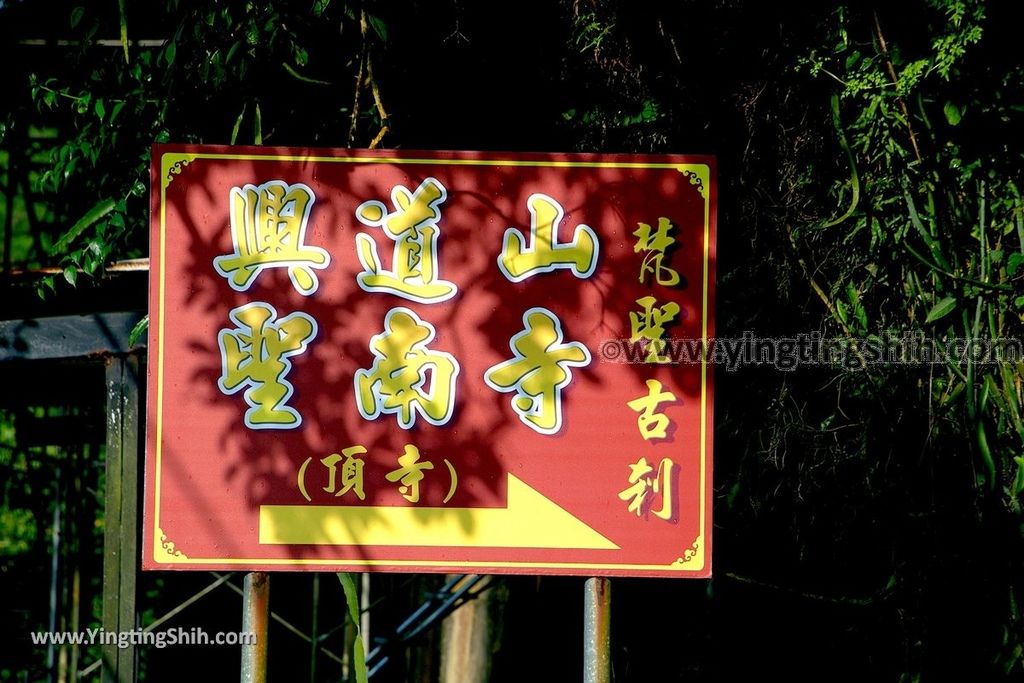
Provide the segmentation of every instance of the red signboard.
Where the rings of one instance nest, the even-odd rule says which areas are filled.
[[[711,566],[712,376],[699,350],[713,334],[716,180],[713,158],[682,156],[570,155],[158,146],[153,149],[149,374],[143,567],[149,569],[252,569],[361,570],[707,577]]]

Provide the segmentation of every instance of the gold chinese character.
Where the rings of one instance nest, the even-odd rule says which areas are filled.
[[[400,428],[410,429],[415,422],[417,413],[432,425],[445,425],[452,417],[455,400],[455,381],[460,369],[458,362],[450,353],[431,350],[425,346],[435,337],[435,329],[430,323],[423,321],[412,311],[403,307],[390,309],[385,318],[383,332],[374,336],[368,345],[376,358],[370,370],[360,369],[355,373],[355,387],[358,411],[366,420],[373,420],[383,413],[397,415]]]
[[[297,312],[275,321],[278,313],[271,305],[261,302],[254,302],[232,310],[229,315],[237,329],[222,329],[218,336],[222,362],[222,374],[217,385],[223,393],[231,395],[245,387],[244,398],[250,407],[245,414],[245,424],[251,429],[293,429],[301,424],[302,419],[299,412],[284,404],[293,393],[293,387],[285,378],[291,367],[290,357],[303,353],[317,333],[316,321],[305,313]]]
[[[650,344],[645,362],[652,363],[663,363],[668,362],[672,359],[664,355],[667,345],[667,341],[663,339],[665,332],[665,326],[671,323],[680,310],[679,304],[671,301],[660,307],[656,307],[657,300],[652,296],[645,296],[635,301],[641,306],[641,312],[629,312],[631,328],[631,337],[630,341],[649,340]]]
[[[342,450],[342,454],[333,453],[319,461],[328,468],[329,476],[328,485],[322,489],[328,493],[333,493],[337,498],[352,490],[360,500],[365,500],[363,473],[365,462],[356,456],[367,453],[366,447],[357,445]],[[336,470],[338,462],[343,460],[341,468],[341,481],[342,487],[335,492],[336,484]]]
[[[653,513],[662,520],[671,520],[674,515],[674,506],[672,484],[674,464],[672,460],[664,457],[658,467],[657,476],[648,476],[653,472],[653,468],[647,463],[646,458],[642,457],[634,464],[629,465],[630,471],[629,479],[630,487],[618,493],[618,499],[629,502],[627,510],[633,512],[639,517],[644,515],[651,507],[653,501],[649,499],[652,494],[661,494],[661,508]]]
[[[484,379],[489,386],[499,392],[516,392],[511,406],[524,424],[542,434],[554,434],[559,431],[562,423],[561,390],[572,381],[571,367],[584,367],[592,361],[588,348],[578,342],[564,343],[560,320],[550,311],[540,306],[526,311],[522,317],[526,328],[512,337],[509,345],[516,357],[493,366],[486,371]]]
[[[638,238],[634,246],[634,252],[646,252],[642,263],[639,281],[643,285],[646,273],[653,273],[658,284],[666,286],[671,286],[679,283],[681,279],[679,273],[662,262],[667,258],[667,250],[676,242],[670,234],[674,227],[668,218],[660,217],[657,230],[652,235],[652,229],[650,225],[645,223],[638,223],[638,229],[632,233]]]
[[[660,404],[675,401],[677,397],[669,391],[662,391],[662,385],[659,381],[649,378],[646,382],[648,389],[648,394],[628,402],[628,407],[640,413],[637,419],[638,427],[643,438],[647,440],[667,438],[667,429],[671,422],[665,414],[656,412]]]
[[[458,291],[456,284],[438,278],[437,242],[439,235],[440,204],[447,198],[446,188],[434,178],[428,177],[412,193],[403,185],[396,185],[392,191],[391,198],[394,210],[389,213],[382,202],[374,200],[364,202],[356,210],[357,219],[365,225],[382,228],[386,236],[395,242],[392,259],[392,271],[383,270],[374,239],[362,232],[356,236],[358,257],[364,269],[357,277],[357,282],[364,291],[391,293],[403,298],[421,303],[435,303],[451,299]]]
[[[262,270],[269,267],[285,267],[296,289],[303,295],[311,295],[318,289],[319,281],[313,270],[326,268],[330,261],[329,253],[318,247],[311,247],[304,244],[309,215],[315,196],[309,187],[301,183],[288,185],[278,179],[256,186],[247,184],[240,188],[232,187],[230,220],[234,253],[216,257],[213,264],[218,273],[227,278],[230,286],[237,291],[246,291],[251,283]]]
[[[421,481],[424,477],[423,470],[433,470],[434,466],[431,462],[418,462],[421,454],[415,445],[407,444],[403,455],[398,458],[399,468],[385,475],[386,479],[391,482],[400,481],[399,492],[410,502],[415,503],[419,502],[420,496],[419,486]]]
[[[586,279],[596,270],[599,251],[598,237],[591,228],[583,224],[576,226],[571,244],[563,245],[558,244],[557,231],[565,213],[560,204],[546,194],[536,193],[528,198],[527,203],[531,216],[529,243],[520,231],[512,227],[508,228],[504,234],[502,251],[497,260],[499,269],[511,282],[519,282],[537,273],[551,272],[557,269],[570,269],[577,278]]]

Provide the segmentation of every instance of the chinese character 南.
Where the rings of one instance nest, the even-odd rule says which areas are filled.
[[[358,411],[366,420],[374,420],[383,413],[396,414],[400,428],[409,429],[414,425],[417,413],[432,425],[444,425],[452,418],[455,400],[455,382],[460,369],[458,362],[450,353],[428,349],[427,344],[435,337],[435,328],[428,322],[423,321],[412,311],[403,307],[390,309],[385,318],[383,332],[372,337],[369,346],[375,357],[372,368],[358,370],[355,375],[355,388]]]
[[[285,404],[293,392],[293,387],[285,378],[291,367],[290,357],[303,353],[317,333],[316,321],[305,313],[297,312],[278,319],[276,310],[268,303],[254,302],[232,310],[228,315],[237,328],[221,330],[218,336],[222,362],[222,375],[217,384],[222,393],[232,395],[245,387],[244,398],[250,407],[245,414],[245,424],[251,429],[294,429],[302,423],[301,415],[293,408]]]
[[[497,260],[498,267],[509,281],[519,282],[535,274],[549,272],[559,269],[570,269],[577,278],[586,279],[595,271],[599,253],[599,243],[596,233],[587,225],[576,226],[571,244],[557,244],[557,230],[564,216],[564,211],[560,204],[546,194],[536,193],[528,198],[527,203],[531,216],[530,234],[528,240],[517,228],[511,227],[504,232],[502,251]]]
[[[433,470],[434,464],[428,461],[419,463],[420,453],[416,445],[406,444],[403,455],[398,458],[399,468],[387,473],[384,477],[390,482],[400,482],[399,491],[406,500],[413,503],[419,502],[420,496],[420,482],[424,477],[423,470]]]
[[[668,416],[663,413],[656,412],[660,404],[676,401],[675,395],[669,391],[662,391],[662,385],[658,380],[648,379],[646,383],[648,390],[648,394],[630,401],[626,404],[633,410],[640,413],[636,420],[643,439],[647,440],[667,438],[667,429],[670,424]]]
[[[218,273],[227,278],[230,286],[237,291],[245,291],[264,268],[285,267],[294,286],[303,295],[311,295],[318,289],[319,281],[313,270],[326,268],[330,261],[330,255],[322,248],[307,246],[304,242],[310,211],[315,198],[311,189],[303,183],[289,184],[279,180],[272,180],[257,186],[246,184],[241,188],[233,187],[230,194],[231,202],[230,221],[234,253],[214,258],[213,264]]]
[[[678,284],[681,279],[679,273],[663,262],[667,257],[667,250],[674,244],[675,240],[670,234],[674,227],[668,218],[660,217],[656,231],[652,235],[652,229],[650,225],[645,223],[638,223],[638,229],[632,233],[638,238],[634,246],[634,253],[645,252],[641,267],[639,282],[643,284],[648,273],[654,274],[657,283],[664,286],[672,286]]]
[[[366,454],[367,450],[363,446],[357,445],[342,450],[341,454],[334,453],[319,460],[328,470],[328,485],[322,489],[328,493],[333,493],[337,498],[352,490],[360,500],[365,500],[363,473],[365,462],[357,456]],[[336,483],[337,465],[341,461],[341,487],[336,491]]]
[[[366,292],[385,292],[420,303],[435,303],[445,301],[455,296],[458,290],[456,284],[438,278],[438,260],[437,245],[439,234],[440,206],[447,197],[446,188],[437,180],[429,176],[412,192],[402,185],[396,185],[392,190],[391,198],[394,209],[390,213],[382,202],[375,200],[365,201],[356,210],[357,219],[366,226],[382,228],[386,236],[394,242],[391,271],[384,270],[377,252],[376,243],[369,235],[361,233],[356,236],[358,257],[365,270],[357,275],[357,284]]]
[[[665,326],[671,323],[680,310],[679,304],[671,301],[660,307],[656,307],[657,301],[654,296],[645,296],[635,301],[641,306],[640,312],[630,312],[631,337],[630,341],[649,340],[650,345],[645,362],[650,363],[662,363],[669,362],[671,358],[664,355],[667,345],[667,341],[663,339],[665,332]]]
[[[550,311],[539,306],[526,311],[522,317],[526,328],[512,337],[509,345],[516,357],[493,366],[485,372],[484,380],[489,386],[499,392],[516,392],[511,404],[522,422],[539,433],[551,435],[559,432],[562,422],[561,391],[572,379],[571,367],[585,367],[592,361],[588,348],[578,342],[564,343],[560,320]]]
[[[651,476],[654,470],[647,462],[646,458],[642,457],[634,464],[629,465],[630,473],[628,480],[631,486],[618,493],[618,499],[629,502],[627,510],[635,513],[638,517],[644,515],[652,506],[651,494],[661,494],[661,506],[659,510],[653,511],[655,515],[664,520],[671,520],[674,515],[674,506],[672,488],[673,472],[675,465],[671,459],[663,457],[655,476]]]

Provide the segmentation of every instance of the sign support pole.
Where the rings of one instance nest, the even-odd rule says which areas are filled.
[[[136,627],[136,593],[138,468],[139,400],[140,363],[136,355],[126,357],[114,356],[108,358],[106,367],[107,429],[105,501],[104,512],[105,519],[103,581],[103,628],[107,633],[133,631]],[[103,646],[101,679],[105,683],[134,680],[136,673],[136,649],[134,644],[122,649],[116,643],[107,641]]]
[[[268,636],[269,594],[269,575],[264,572],[250,572],[245,575],[243,589],[243,632],[254,634],[256,642],[241,645],[241,683],[266,683],[266,671]]]
[[[610,683],[611,678],[610,636],[611,594],[611,583],[608,577],[593,577],[586,580],[584,591],[584,683]]]

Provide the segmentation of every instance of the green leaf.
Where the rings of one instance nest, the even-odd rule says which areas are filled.
[[[345,595],[349,617],[353,625],[355,634],[353,646],[353,657],[357,683],[368,683],[368,675],[365,660],[365,654],[359,632],[360,614],[358,603],[358,594],[353,575],[348,573],[338,572],[337,574]]]
[[[226,54],[225,63],[230,62],[237,51],[241,47],[241,42],[235,41],[231,46]]]
[[[1010,255],[1007,260],[1007,275],[1011,277],[1015,276],[1018,271],[1024,263],[1024,254],[1015,252]]]
[[[254,136],[255,145],[263,145],[261,113],[259,104],[257,103],[255,111]]]
[[[950,125],[954,126],[958,125],[962,118],[962,112],[956,105],[951,102],[947,102],[944,107],[944,113],[947,120]]]
[[[94,105],[94,110],[98,119],[102,121],[105,115],[105,106],[103,100],[97,99]]]
[[[371,14],[367,15],[368,22],[383,42],[387,42],[387,28],[383,21],[378,17]]]
[[[332,86],[331,82],[304,76],[298,72],[286,62],[282,62],[282,66],[285,70],[285,71],[298,80],[312,84]]]
[[[140,337],[148,330],[149,318],[147,314],[134,326],[129,335],[128,339],[129,347],[134,347],[137,343]]]
[[[947,297],[937,302],[926,317],[925,324],[927,324],[938,321],[953,311],[956,307],[956,299],[952,297]]]
[[[320,17],[325,12],[327,8],[330,3],[330,0],[315,0],[312,7],[312,11],[315,17]]]
[[[241,124],[245,113],[246,107],[243,103],[243,107],[233,127],[230,139],[230,144],[232,145],[236,144],[236,142]]]
[[[356,588],[352,574],[340,572],[337,575],[342,586],[346,600],[349,616],[352,622],[358,628],[360,621],[360,611],[358,605],[358,592]]]
[[[164,54],[165,60],[168,66],[170,66],[174,64],[176,53],[176,43],[172,40],[167,43]]]
[[[68,245],[76,238],[87,228],[101,219],[113,210],[115,206],[114,200],[107,198],[98,203],[69,229],[47,252],[51,256],[65,251]]]
[[[76,28],[81,21],[83,17],[85,12],[85,8],[81,6],[77,6],[71,11],[70,20],[70,24],[71,28]]]
[[[63,274],[66,280],[70,285],[75,286],[77,279],[78,272],[76,267],[72,266],[69,266],[64,269]]]
[[[129,61],[128,38],[125,3],[125,0],[118,0],[120,24],[120,37],[126,62],[127,64]]]

